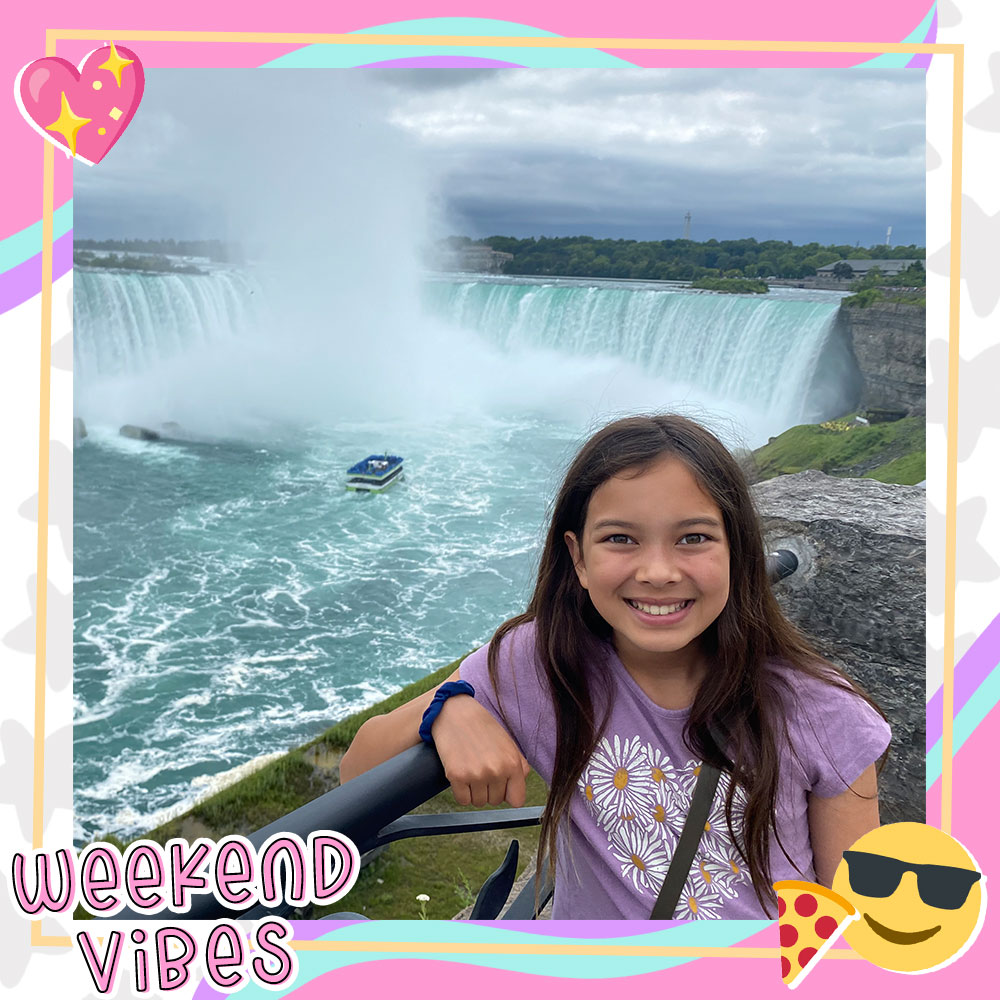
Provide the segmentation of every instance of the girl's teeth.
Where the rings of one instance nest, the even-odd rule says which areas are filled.
[[[666,615],[678,611],[687,605],[688,601],[683,601],[668,605],[654,605],[646,604],[629,599],[628,603],[632,606],[646,613],[654,615]]]

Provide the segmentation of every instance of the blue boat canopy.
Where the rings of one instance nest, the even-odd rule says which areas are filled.
[[[399,456],[384,454],[371,455],[352,466],[347,471],[349,475],[365,475],[383,478],[397,467],[402,465],[404,460]]]

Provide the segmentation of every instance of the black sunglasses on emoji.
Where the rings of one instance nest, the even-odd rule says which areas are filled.
[[[847,862],[851,889],[859,895],[878,898],[888,897],[896,890],[905,872],[912,872],[916,875],[919,896],[926,905],[943,909],[954,910],[963,906],[973,886],[982,876],[980,872],[963,868],[930,864],[910,864],[891,857],[856,851],[844,851],[844,857]]]

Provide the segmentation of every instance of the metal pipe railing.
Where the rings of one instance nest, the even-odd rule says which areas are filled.
[[[378,846],[378,835],[382,829],[449,786],[437,753],[429,745],[421,744],[407,750],[354,779],[316,798],[276,821],[249,835],[248,839],[258,851],[269,837],[277,833],[294,833],[305,841],[313,831],[334,830],[352,839],[361,854]],[[286,912],[291,908],[285,905],[269,909],[259,905],[241,911],[227,907],[212,895],[193,895],[190,910],[183,919],[256,918],[265,914]],[[163,914],[146,914],[126,908],[111,918],[124,920],[163,919]]]

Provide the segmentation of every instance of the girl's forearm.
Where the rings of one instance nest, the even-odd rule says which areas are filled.
[[[425,710],[429,705],[436,691],[436,687],[386,714],[373,717],[362,724],[340,764],[340,783],[348,781],[420,742],[418,730]],[[457,680],[459,675],[457,669],[447,680]]]
[[[525,779],[530,769],[514,740],[489,711],[473,698],[463,694],[446,700],[433,726],[435,746],[457,802],[461,805],[498,805],[505,801],[516,807],[523,806],[526,795]],[[359,729],[340,765],[341,783],[346,782],[418,743],[420,723],[436,692],[435,688],[389,713],[369,719]],[[447,680],[459,680],[457,669]]]

